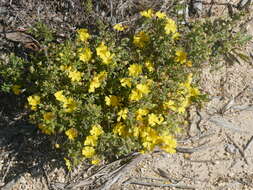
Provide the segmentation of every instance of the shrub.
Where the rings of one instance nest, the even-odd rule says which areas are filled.
[[[204,38],[209,31],[204,28],[210,26],[205,23],[192,23],[192,30],[188,30],[186,26],[175,21],[162,12],[155,12],[150,9],[140,13],[141,17],[134,28],[129,28],[125,25],[117,24],[111,28],[99,31],[99,35],[94,35],[87,29],[79,29],[75,39],[68,40],[63,44],[57,44],[49,43],[46,50],[42,50],[30,57],[31,61],[25,61],[12,55],[9,65],[2,64],[0,74],[6,80],[2,88],[6,91],[12,89],[16,95],[23,93],[27,98],[27,107],[31,110],[30,119],[43,133],[50,135],[57,135],[64,134],[66,138],[63,144],[57,146],[67,151],[66,164],[70,167],[70,159],[75,164],[85,159],[90,160],[92,164],[97,164],[103,159],[114,159],[134,151],[147,152],[152,151],[156,146],[169,153],[174,153],[177,144],[176,137],[187,124],[186,117],[186,111],[191,105],[203,101],[204,97],[193,83],[193,78],[200,61],[206,60],[213,56],[217,57],[222,55],[221,51],[209,51],[218,46],[216,42],[208,39],[212,39],[216,33]],[[43,32],[50,36],[43,27]]]

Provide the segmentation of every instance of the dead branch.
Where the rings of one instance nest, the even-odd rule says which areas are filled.
[[[123,184],[130,184],[139,185],[153,187],[172,187],[182,189],[197,189],[197,187],[196,186],[181,184],[172,184],[156,183],[152,183],[139,181],[131,179],[130,179]]]
[[[236,144],[235,142],[227,133],[226,135],[230,142],[231,141],[235,147],[239,150],[239,152],[243,158],[246,164],[248,165],[249,164],[248,161],[245,156],[243,148],[242,150],[241,148],[238,144],[237,146],[237,142]]]

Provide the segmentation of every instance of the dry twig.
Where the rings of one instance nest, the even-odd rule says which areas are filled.
[[[65,186],[64,189],[74,189],[85,186],[89,185],[94,184],[94,178],[96,182],[96,180],[101,179],[104,177],[106,177],[106,182],[96,189],[103,190],[109,190],[113,184],[120,181],[120,178],[122,178],[124,174],[128,172],[130,170],[138,163],[145,158],[146,158],[146,155],[140,154],[134,154],[130,159],[130,161],[129,161],[110,172],[107,170],[111,170],[113,166],[114,165],[118,163],[123,160],[118,160],[105,166],[94,174],[85,179],[75,182],[76,183],[71,183]]]
[[[199,160],[185,159],[186,161],[200,163],[213,163],[214,165],[215,162],[222,161],[229,161],[239,159],[241,159],[241,156],[237,156],[239,157],[227,158],[221,158],[217,159],[205,160]],[[247,158],[252,158],[253,156],[244,156]]]
[[[230,142],[231,141],[235,147],[239,150],[239,152],[243,158],[246,164],[248,165],[249,164],[248,161],[245,156],[243,148],[242,150],[241,148],[238,144],[237,146],[237,142],[236,144],[235,142],[227,133],[226,135]]]
[[[127,180],[129,181],[124,182],[124,184],[129,184],[140,185],[144,186],[157,187],[170,187],[182,189],[197,189],[197,187],[192,185],[178,184],[172,184],[156,183],[152,183],[139,181],[131,179]]]
[[[217,145],[210,145],[204,144],[197,147],[193,148],[178,147],[176,149],[177,152],[184,153],[193,153],[199,151],[204,150],[211,147],[215,146]]]
[[[239,133],[252,134],[253,134],[253,131],[250,131],[242,130],[235,126],[230,122],[221,117],[218,116],[214,116],[212,117],[208,120],[216,125],[216,126],[226,128],[224,129],[229,129]]]
[[[253,141],[253,137],[252,135],[249,141],[248,141],[244,149],[243,148],[244,152],[245,152],[249,146],[250,146]]]

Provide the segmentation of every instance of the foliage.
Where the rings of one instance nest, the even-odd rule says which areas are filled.
[[[174,153],[177,144],[176,137],[187,124],[186,119],[186,111],[191,105],[202,101],[204,97],[193,83],[194,74],[197,70],[200,63],[211,58],[218,58],[235,45],[241,44],[237,40],[236,34],[229,35],[225,32],[230,26],[223,20],[227,24],[221,26],[215,22],[208,21],[192,23],[190,31],[186,25],[179,23],[162,12],[155,12],[150,9],[140,13],[141,17],[133,28],[120,24],[110,27],[100,26],[100,28],[108,28],[99,31],[97,35],[92,34],[88,29],[79,29],[75,39],[70,39],[62,44],[48,43],[52,41],[52,36],[43,25],[39,25],[37,35],[43,30],[45,44],[47,44],[47,53],[43,50],[36,53],[30,57],[31,61],[26,61],[11,54],[10,64],[2,64],[0,73],[5,81],[1,88],[6,91],[12,90],[16,95],[23,94],[27,97],[27,106],[31,110],[30,119],[43,133],[50,135],[57,135],[64,134],[66,138],[64,143],[55,145],[67,151],[69,159],[65,158],[66,163],[70,169],[70,160],[75,164],[85,159],[90,160],[92,164],[97,164],[103,159],[114,159],[134,151],[147,152],[152,151],[156,146],[169,153]],[[211,30],[216,25],[222,27]]]

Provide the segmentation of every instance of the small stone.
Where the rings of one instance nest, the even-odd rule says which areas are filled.
[[[220,163],[220,161],[214,161],[213,163],[216,165]]]
[[[225,151],[231,154],[235,154],[237,150],[235,146],[231,144],[226,144],[225,147]]]

